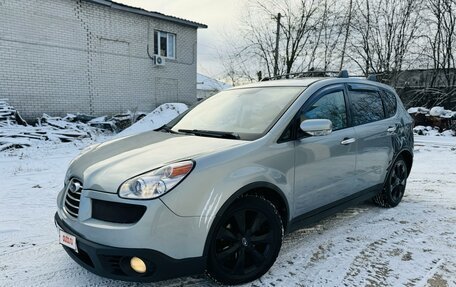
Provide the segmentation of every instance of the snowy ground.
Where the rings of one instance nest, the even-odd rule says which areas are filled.
[[[383,209],[369,203],[362,204],[331,217],[312,228],[299,230],[287,236],[278,259],[270,271],[259,280],[246,286],[452,286],[456,286],[456,137],[417,137],[414,168],[408,181],[407,191],[402,203],[395,209]],[[136,286],[136,284],[110,280],[88,273],[69,258],[57,242],[57,235],[53,222],[56,195],[61,188],[67,164],[89,141],[64,144],[51,144],[14,151],[0,153],[0,180],[2,187],[0,194],[0,286]],[[213,286],[204,276],[198,276],[155,283],[146,286]]]

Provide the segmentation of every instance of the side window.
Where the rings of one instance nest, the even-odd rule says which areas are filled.
[[[387,118],[394,116],[396,113],[397,105],[397,101],[396,97],[392,92],[384,90],[382,94],[383,101],[385,110],[385,114]]]
[[[352,107],[351,107],[353,122],[354,125],[360,125],[381,120],[385,118],[382,100],[378,92],[377,91],[363,90],[350,90],[349,94]]]
[[[347,127],[347,120],[346,107],[344,97],[344,93],[341,89],[340,91],[334,91],[324,95],[315,102],[309,107],[301,113],[300,117],[300,121],[308,119],[330,119],[333,125],[333,130],[337,130],[342,129]]]

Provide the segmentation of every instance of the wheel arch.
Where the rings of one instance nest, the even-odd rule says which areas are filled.
[[[208,233],[204,247],[203,256],[207,256],[209,251],[210,241],[213,235],[214,230],[223,214],[235,201],[243,197],[250,195],[260,196],[270,201],[277,209],[281,217],[285,231],[289,223],[290,215],[290,211],[288,202],[284,194],[280,188],[273,184],[268,182],[255,182],[247,185],[243,187],[238,190],[226,200],[217,213],[212,223]]]
[[[413,155],[410,151],[406,150],[402,150],[398,155],[403,157],[405,161],[406,162],[408,175],[409,175],[413,165]]]
[[[391,163],[391,165],[389,168],[390,170],[392,166],[396,161],[398,157],[402,156],[406,164],[407,168],[407,175],[409,175],[413,165],[413,153],[411,152],[407,149],[403,149],[396,155],[394,159]]]

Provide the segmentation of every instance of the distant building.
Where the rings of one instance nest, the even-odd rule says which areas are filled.
[[[406,107],[425,106],[423,107],[443,106],[447,109],[456,109],[456,69],[450,69],[446,70],[438,69],[413,69],[399,72],[395,78],[391,81],[383,81],[394,86]]]
[[[447,88],[452,86],[456,84],[456,69],[445,70],[423,69],[412,69],[402,71],[396,76],[395,83],[395,87],[399,89],[402,88],[423,88],[427,87],[442,88]]]
[[[204,99],[209,97],[221,91],[226,89],[231,88],[231,86],[225,83],[219,81],[198,73],[197,76],[197,98],[200,99]]]
[[[45,112],[52,115],[61,115],[78,112],[99,115],[117,113],[128,109],[135,110],[149,111],[163,102],[180,102],[191,104],[197,100],[195,80],[197,63],[197,29],[208,27],[205,25],[155,12],[151,12],[105,0],[43,0],[37,1],[15,0],[13,1],[0,1],[0,98],[8,98],[10,103],[27,119],[33,119]]]

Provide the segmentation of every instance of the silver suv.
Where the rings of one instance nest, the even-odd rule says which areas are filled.
[[[55,216],[60,242],[69,255],[83,267],[101,276],[130,281],[154,281],[206,272],[213,279],[222,284],[240,284],[259,278],[273,265],[279,252],[284,234],[304,225],[310,224],[343,208],[371,198],[382,207],[395,207],[402,199],[413,159],[412,121],[394,90],[389,86],[373,81],[342,76],[338,78],[311,78],[272,80],[230,89],[205,100],[160,129],[91,146],[72,161],[66,175],[64,188],[58,195],[58,211]]]

